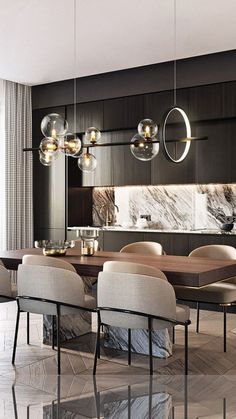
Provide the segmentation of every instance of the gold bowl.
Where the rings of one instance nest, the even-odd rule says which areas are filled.
[[[74,241],[55,240],[56,241],[48,240],[39,240],[34,243],[36,248],[42,248],[43,250],[43,254],[46,256],[65,256],[68,248],[72,248],[76,245]]]

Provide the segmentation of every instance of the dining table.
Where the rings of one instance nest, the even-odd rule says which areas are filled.
[[[81,255],[80,248],[76,247],[68,250],[65,256],[60,256],[60,259],[64,260],[72,264],[79,275],[97,278],[98,274],[103,268],[103,264],[107,261],[121,261],[137,263],[153,266],[164,272],[169,282],[173,285],[182,285],[196,287],[201,287],[236,275],[236,261],[232,260],[216,260],[214,259],[183,256],[163,255],[159,256],[155,255],[98,251],[92,256],[85,256]],[[18,265],[22,263],[22,259],[24,255],[43,255],[42,249],[34,248],[22,249],[6,251],[0,251],[0,259],[8,270],[17,270]]]
[[[166,255],[156,255],[114,252],[98,251],[92,256],[87,256],[81,255],[80,248],[76,247],[71,249],[68,249],[65,256],[60,256],[60,259],[70,263],[74,266],[77,272],[83,278],[87,293],[91,293],[99,273],[103,268],[103,264],[107,261],[122,261],[143,264],[155,267],[164,272],[169,282],[173,285],[179,285],[190,286],[198,288],[231,277],[236,276],[236,261],[232,260],[218,260],[206,258]],[[61,323],[61,336],[62,340],[67,341],[71,339],[85,334],[91,332],[91,317],[90,313],[82,313],[77,316],[65,316]],[[18,265],[22,263],[22,259],[24,255],[43,255],[43,249],[31,248],[6,251],[0,251],[0,259],[4,265],[9,270],[17,270]],[[171,330],[166,329],[153,332],[153,355],[160,357],[169,357],[172,353]],[[104,345],[108,347],[127,351],[127,330],[113,327],[106,327],[104,331]],[[148,353],[148,334],[146,330],[133,330],[131,346],[132,351],[144,354]],[[50,343],[52,336],[52,321],[50,316],[44,316],[44,343]]]

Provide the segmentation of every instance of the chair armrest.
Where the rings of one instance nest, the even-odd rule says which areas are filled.
[[[24,296],[17,296],[16,298],[17,300],[24,299],[29,300],[42,302],[44,303],[53,304],[57,306],[63,306],[75,309],[87,311],[91,312],[95,312],[98,310],[82,306],[75,305],[59,301],[53,300],[37,297],[33,297],[22,295]]]

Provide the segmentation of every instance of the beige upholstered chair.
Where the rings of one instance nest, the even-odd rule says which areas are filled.
[[[219,305],[223,307],[224,319],[224,326],[223,330],[224,340],[224,352],[226,352],[226,330],[227,326],[226,321],[227,307],[236,301],[236,277],[232,277],[232,278],[211,284],[200,288],[184,286],[174,286],[177,299],[181,300],[197,302],[197,319],[196,332],[199,333],[199,321],[200,303],[210,303]],[[233,247],[225,245],[209,245],[200,247],[192,251],[189,255],[189,257],[203,257],[214,259],[232,259],[236,261],[236,249]]]
[[[120,252],[124,253],[139,253],[153,255],[161,255],[165,254],[165,253],[161,244],[156,242],[152,242],[144,241],[142,242],[137,242],[129,244],[123,247],[120,251]]]
[[[14,365],[15,359],[20,313],[20,311],[57,316],[57,339],[58,361],[58,374],[60,374],[60,340],[59,336],[60,328],[60,315],[77,314],[79,309],[91,311],[94,311],[94,301],[93,297],[84,295],[84,285],[82,280],[78,274],[69,270],[47,266],[21,264],[18,269],[18,298],[17,296],[18,307],[12,362]]]
[[[77,272],[76,271],[72,264],[69,263],[60,259],[51,257],[46,257],[42,255],[24,255],[22,259],[22,263],[25,264],[30,265],[49,266],[63,269],[68,270],[73,272]],[[27,312],[27,344],[31,343],[30,342],[30,314],[31,313]],[[54,337],[55,333],[55,316],[53,316],[52,319],[52,349],[54,349],[55,345]]]
[[[156,268],[149,265],[139,264],[131,262],[112,261],[108,261],[104,263],[103,267],[103,271],[107,272],[111,272],[130,273],[144,275],[160,278],[166,280],[168,280],[167,279],[164,273],[160,270]]]
[[[24,255],[22,259],[22,263],[24,264],[33,265],[48,266],[60,268],[74,272],[76,272],[76,271],[73,265],[63,260],[57,258],[49,257],[38,255]]]
[[[99,273],[98,282],[98,326],[97,343],[94,367],[94,375],[96,372],[96,367],[97,359],[100,355],[100,328],[102,324],[106,325],[130,329],[149,329],[150,374],[153,373],[152,348],[152,330],[159,330],[179,324],[185,326],[185,371],[187,374],[187,367],[188,359],[187,355],[188,345],[189,308],[184,306],[177,307],[175,293],[173,288],[168,282],[163,275],[159,278],[160,270],[155,272],[153,267],[152,275],[156,273],[155,276],[146,275],[135,273],[127,273],[128,268],[132,272],[139,269],[133,266],[133,263],[128,264],[120,262],[113,264],[106,262],[104,265],[104,271]],[[130,340],[129,343],[129,365],[131,360],[130,355]],[[145,269],[142,265],[141,270]],[[110,270],[116,269],[116,272]]]
[[[8,302],[15,299],[16,295],[16,291],[11,284],[11,280],[9,271],[1,264],[0,265],[0,303]]]

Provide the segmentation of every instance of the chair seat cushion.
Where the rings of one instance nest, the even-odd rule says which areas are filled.
[[[190,310],[188,306],[182,305],[177,305],[176,308],[176,320],[180,322],[185,322],[189,320],[190,318]]]
[[[233,283],[222,281],[218,282],[199,288],[195,287],[181,286],[174,286],[175,291],[177,299],[190,301],[209,302],[207,303],[227,304],[236,301],[236,283]]]

